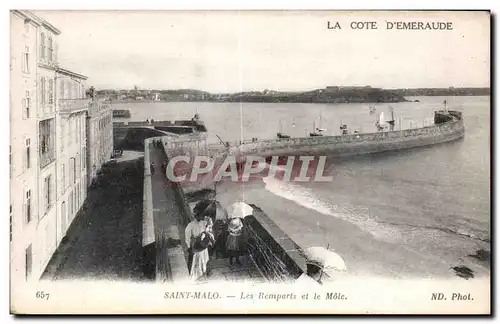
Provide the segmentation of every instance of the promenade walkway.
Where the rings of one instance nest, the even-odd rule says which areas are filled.
[[[154,233],[158,245],[166,244],[168,252],[168,260],[166,255],[158,255],[156,261],[156,269],[163,268],[171,272],[172,280],[184,280],[188,278],[189,272],[187,266],[187,248],[184,243],[184,231],[185,227],[181,212],[177,203],[173,189],[172,184],[167,181],[166,175],[162,172],[161,167],[166,157],[163,148],[153,146],[150,142],[147,148],[149,151],[149,162],[155,163],[155,170],[151,174],[151,183]],[[155,279],[161,282],[168,278],[161,275]],[[156,273],[164,273],[162,270]]]

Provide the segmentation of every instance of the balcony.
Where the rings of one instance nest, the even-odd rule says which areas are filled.
[[[55,160],[55,150],[52,149],[44,152],[40,154],[40,168],[42,169],[49,164]]]
[[[89,98],[79,98],[77,99],[59,99],[59,111],[62,113],[67,113],[69,114],[74,113],[85,110],[88,110],[91,102]]]

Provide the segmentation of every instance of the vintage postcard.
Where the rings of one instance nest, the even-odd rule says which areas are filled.
[[[490,314],[491,201],[490,186],[490,53],[491,13],[485,11],[55,11],[10,10],[10,266],[11,312],[15,314]]]

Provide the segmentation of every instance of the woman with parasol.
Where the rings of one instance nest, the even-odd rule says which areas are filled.
[[[234,258],[238,265],[241,265],[239,258],[245,251],[246,247],[246,239],[243,232],[243,224],[242,219],[245,217],[253,214],[253,208],[247,204],[241,202],[237,202],[230,206],[228,213],[231,218],[228,224],[228,233],[225,246],[227,253],[229,257],[229,262],[232,266]]]
[[[209,255],[208,248],[214,244],[214,237],[212,229],[213,223],[210,213],[214,210],[210,208],[211,200],[200,200],[194,208],[194,215],[195,219],[186,226],[185,233],[185,239],[189,254],[189,259],[191,260],[189,269],[190,271],[190,276],[193,280],[197,280],[207,276],[207,266],[209,259]]]

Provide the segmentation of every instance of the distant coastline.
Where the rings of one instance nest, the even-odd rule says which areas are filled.
[[[273,103],[393,103],[410,101],[405,97],[434,96],[490,96],[490,88],[425,88],[403,89],[391,89],[373,88],[369,86],[359,87],[339,87],[333,86],[322,89],[307,91],[286,92],[271,90],[241,92],[235,93],[210,93],[205,91],[193,89],[165,90],[140,90],[136,88],[132,90],[114,90],[106,89],[97,91],[98,96],[109,98],[112,103],[191,102],[250,102]]]

